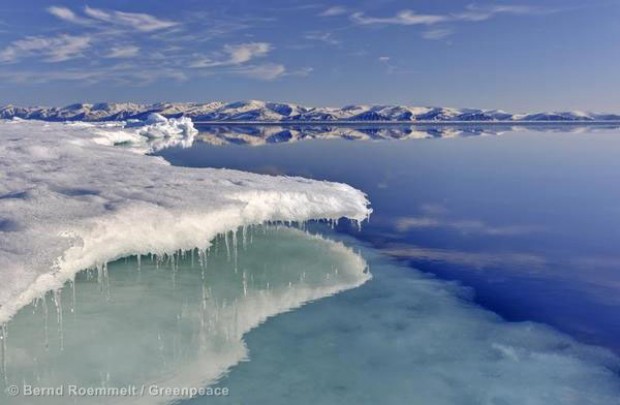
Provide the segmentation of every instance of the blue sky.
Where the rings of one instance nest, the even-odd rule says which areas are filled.
[[[142,1],[110,0],[3,0],[0,6],[0,103],[61,105],[74,102],[121,101],[147,102],[257,99],[337,106],[352,103],[371,103],[493,108],[521,111],[577,109],[620,112],[620,0],[493,0],[473,2],[469,0],[368,0],[331,2],[291,0],[158,0]]]

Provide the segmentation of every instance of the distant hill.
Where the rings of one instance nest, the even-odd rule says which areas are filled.
[[[75,104],[63,107],[19,107],[8,105],[0,108],[0,119],[10,119],[15,118],[51,121],[114,121],[134,119],[144,120],[152,113],[159,113],[169,118],[185,116],[195,121],[260,122],[315,122],[319,121],[336,122],[419,122],[575,122],[620,121],[620,115],[579,112],[547,112],[528,114],[513,114],[499,110],[461,109],[438,107],[418,107],[391,105],[351,105],[340,108],[324,107],[310,107],[294,104],[250,100],[229,103],[219,102],[197,103],[163,103],[149,104],[117,103]]]

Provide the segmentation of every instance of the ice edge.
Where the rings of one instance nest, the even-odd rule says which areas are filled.
[[[72,156],[57,168],[60,173],[46,178],[45,188],[57,188],[60,181],[71,181],[74,173],[61,173],[66,164],[83,164],[82,158],[89,163],[94,159],[113,165],[116,159],[140,158],[136,163],[146,165],[146,170],[156,169],[170,172],[181,180],[178,186],[193,194],[180,195],[178,201],[161,197],[157,200],[158,189],[140,196],[139,200],[122,201],[120,205],[126,205],[110,214],[87,216],[76,214],[64,224],[27,223],[21,235],[28,245],[25,250],[47,261],[47,268],[28,269],[36,273],[27,287],[8,292],[8,298],[0,304],[0,324],[8,322],[20,309],[50,291],[59,289],[80,271],[100,266],[123,257],[150,254],[170,254],[177,251],[208,247],[215,236],[243,227],[273,221],[337,220],[343,217],[359,222],[368,218],[372,211],[365,193],[344,184],[316,181],[298,178],[263,176],[229,170],[175,168],[161,163],[160,159],[141,155],[148,152],[150,148],[130,149],[111,147],[120,130],[91,124],[79,125],[54,124],[31,122],[0,122],[0,135],[11,134],[20,151],[30,153],[36,148],[38,160],[55,159],[56,149],[63,150],[64,144],[79,149],[86,156]],[[99,188],[97,197],[111,200],[125,184],[121,180],[110,186],[104,177],[101,184],[90,184]],[[53,257],[45,258],[42,247],[48,242],[57,244],[59,239],[70,244]],[[1,189],[13,193],[29,185],[29,174],[25,173],[23,183],[0,180]],[[21,221],[24,213],[11,211],[0,205],[0,216],[9,216],[9,220]],[[5,148],[0,153],[8,165],[28,157],[11,155],[12,151]],[[0,259],[6,263],[15,258],[6,252],[16,247],[7,242],[6,250],[0,248]],[[0,276],[6,277],[6,272],[26,270],[28,262],[0,270]],[[45,217],[50,208],[38,202],[26,209],[43,211],[40,216]],[[36,231],[53,233],[34,241],[28,238]],[[186,190],[191,187],[208,187],[208,190]],[[131,174],[133,167],[127,162],[126,171]],[[89,176],[78,179],[89,184]],[[204,204],[200,204],[200,194],[204,194]],[[9,241],[18,231],[2,240]],[[9,165],[13,172],[20,169]],[[144,134],[144,127],[137,131]],[[102,142],[107,136],[110,142]],[[160,178],[169,179],[163,173]],[[208,199],[217,196],[215,202]],[[210,182],[204,185],[205,177]]]

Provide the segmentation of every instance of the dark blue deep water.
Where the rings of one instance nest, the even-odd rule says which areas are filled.
[[[201,141],[188,149],[169,149],[159,153],[173,164],[192,167],[232,168],[260,173],[299,176],[347,183],[367,193],[374,209],[370,222],[359,232],[346,223],[338,227],[338,231],[350,234],[417,269],[443,279],[456,281],[473,289],[475,302],[510,321],[530,320],[549,325],[585,343],[604,346],[620,354],[620,130],[580,129],[567,128],[553,131],[506,131],[499,136],[473,136],[436,139],[353,141],[343,139],[290,141],[292,137],[284,133],[259,146],[229,144],[217,146]]]

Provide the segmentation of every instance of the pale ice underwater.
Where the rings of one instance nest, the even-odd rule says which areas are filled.
[[[2,122],[0,132],[5,140],[0,149],[3,176],[0,180],[0,306],[0,321],[8,321],[2,330],[2,387],[29,384],[54,387],[64,384],[95,387],[142,386],[227,386],[230,395],[219,398],[184,398],[146,395],[120,398],[76,398],[75,403],[165,403],[183,400],[199,403],[233,403],[546,404],[620,404],[619,358],[604,349],[583,345],[547,327],[528,322],[510,323],[472,303],[468,289],[429,277],[390,260],[372,248],[314,223],[307,232],[305,222],[314,219],[336,220],[345,217],[361,222],[371,213],[365,194],[346,185],[295,178],[260,176],[236,171],[172,167],[160,158],[144,155],[168,144],[190,143],[194,133],[190,122],[169,122],[155,118],[144,127],[124,128],[94,124],[67,125],[30,122]],[[6,398],[7,403],[68,403],[61,398]],[[281,224],[295,222],[301,230]]]

